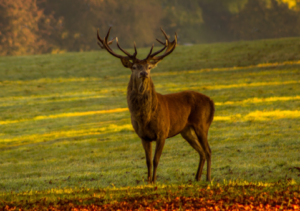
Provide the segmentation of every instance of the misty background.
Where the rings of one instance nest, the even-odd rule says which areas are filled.
[[[127,1],[119,0],[0,0],[0,55],[20,55],[50,53],[58,53],[70,51],[87,51],[100,49],[96,42],[96,32],[99,27],[101,37],[105,37],[108,30],[112,26],[111,38],[117,36],[122,47],[132,47],[135,40],[138,47],[150,46],[153,42],[156,46],[160,45],[154,40],[158,38],[163,39],[160,29],[161,26],[173,38],[175,31],[178,35],[178,41],[180,45],[203,43],[224,42],[300,36],[300,0],[150,0],[133,0]]]

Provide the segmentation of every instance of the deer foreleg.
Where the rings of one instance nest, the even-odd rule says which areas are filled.
[[[155,183],[156,179],[157,165],[158,167],[159,160],[162,153],[165,142],[165,139],[160,139],[156,141],[156,146],[155,153],[153,161],[154,170],[153,171],[153,175],[152,182]]]
[[[152,147],[151,142],[143,140],[142,139],[142,143],[145,151],[146,161],[147,166],[148,170],[148,178],[147,178],[149,183],[151,183],[152,179],[151,177],[152,173]]]

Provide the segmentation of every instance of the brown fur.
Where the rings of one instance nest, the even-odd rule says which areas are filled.
[[[123,66],[131,70],[131,75],[127,90],[127,101],[131,117],[131,122],[135,131],[142,141],[146,156],[146,160],[148,171],[148,181],[154,183],[156,179],[156,172],[159,161],[166,139],[179,134],[199,153],[200,157],[199,165],[196,175],[196,181],[200,180],[205,161],[207,160],[207,169],[206,180],[211,181],[211,150],[209,146],[207,138],[209,128],[213,120],[215,110],[213,101],[208,97],[200,93],[192,91],[185,91],[178,93],[163,95],[157,93],[150,75],[150,71],[166,56],[170,54],[175,49],[177,42],[177,35],[175,35],[175,40],[170,42],[165,32],[161,29],[166,39],[165,43],[158,41],[165,46],[159,51],[152,53],[153,46],[146,59],[140,60],[136,58],[137,52],[135,47],[135,52],[132,56],[126,51],[120,47],[117,40],[118,48],[128,56],[122,56],[115,53],[109,46],[113,42],[108,40],[110,29],[103,40],[97,33],[100,47],[105,49],[112,55],[121,59]],[[153,163],[152,162],[152,141],[156,141],[156,145]],[[156,56],[165,49],[163,56]],[[152,172],[152,164],[153,166],[153,175]]]
[[[162,95],[156,92],[151,78],[147,79],[149,84],[143,93],[139,93],[138,87],[134,87],[134,82],[132,75],[128,85],[127,96],[127,101],[131,116],[131,120],[134,130],[141,139],[145,150],[148,169],[148,180],[154,182],[156,179],[156,170],[162,151],[165,141],[165,139],[172,137],[180,133],[189,142],[192,147],[196,149],[200,156],[200,162],[196,176],[196,180],[200,180],[204,163],[207,158],[208,163],[207,180],[210,181],[210,173],[211,151],[208,144],[207,139],[208,130],[213,120],[214,112],[214,103],[210,98],[202,94],[192,91],[188,91],[172,94]],[[153,163],[154,167],[153,178],[151,174],[152,165],[151,156],[152,151],[151,146],[151,141],[156,141],[156,148]]]

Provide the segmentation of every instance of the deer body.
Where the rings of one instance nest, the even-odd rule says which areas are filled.
[[[210,98],[200,93],[192,91],[185,91],[178,93],[163,95],[156,92],[153,82],[150,76],[150,70],[156,66],[159,61],[174,50],[177,42],[176,38],[171,44],[163,30],[166,39],[165,43],[158,41],[166,46],[163,49],[152,54],[152,48],[146,59],[140,60],[135,58],[137,53],[135,47],[135,54],[131,55],[126,51],[121,48],[117,42],[118,46],[128,57],[124,57],[116,54],[110,49],[109,44],[114,40],[107,42],[108,34],[103,41],[98,34],[99,45],[113,55],[121,59],[124,66],[131,69],[131,75],[127,90],[127,102],[131,116],[131,122],[135,131],[142,141],[145,152],[148,171],[148,182],[155,182],[156,178],[156,173],[158,164],[166,139],[174,136],[180,133],[185,140],[200,154],[200,160],[196,176],[196,181],[200,180],[205,161],[207,160],[207,173],[206,177],[207,181],[211,181],[211,151],[207,140],[208,130],[213,120],[214,112],[214,103]],[[153,163],[152,161],[152,141],[156,141],[156,145]],[[167,48],[163,56],[155,56],[161,52],[166,48]]]

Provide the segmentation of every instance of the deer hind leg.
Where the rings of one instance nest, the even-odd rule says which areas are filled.
[[[145,151],[146,161],[147,166],[148,170],[148,183],[151,183],[152,181],[152,177],[151,179],[152,173],[152,146],[151,142],[143,140],[142,141],[143,147]]]
[[[198,168],[195,179],[198,181],[200,181],[206,157],[205,151],[203,149],[198,139],[198,137],[195,132],[195,131],[192,127],[188,126],[181,132],[182,137],[197,151],[200,156],[200,159]]]
[[[201,145],[205,152],[205,154],[207,161],[207,172],[206,179],[207,181],[211,181],[211,151],[210,147],[208,143],[207,134],[208,136],[208,131],[204,131],[203,129],[196,128],[195,131],[197,135],[199,141]]]

